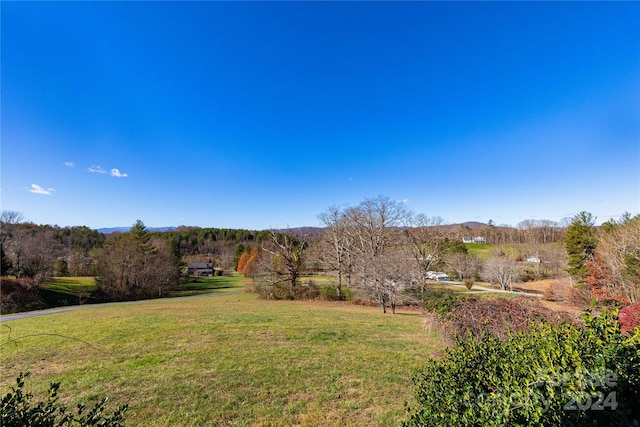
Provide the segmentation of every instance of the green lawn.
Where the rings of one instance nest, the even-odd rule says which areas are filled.
[[[42,287],[41,294],[47,306],[51,307],[72,305],[90,302],[96,302],[90,297],[96,291],[96,283],[94,277],[55,277],[46,281]]]
[[[43,287],[45,289],[58,292],[72,294],[76,294],[80,292],[93,292],[96,288],[95,277],[55,277],[46,281]]]
[[[206,294],[218,292],[225,292],[242,290],[247,283],[250,283],[251,279],[248,279],[238,273],[231,276],[194,277],[190,278],[188,282],[180,287],[180,289],[170,292],[170,296],[186,296]]]
[[[496,245],[491,244],[471,243],[465,243],[466,248],[467,246],[468,253],[474,255],[483,260],[488,259],[495,255]]]
[[[50,381],[62,381],[61,395],[70,406],[81,400],[88,403],[104,395],[109,395],[111,404],[129,402],[128,425],[175,426],[228,425],[299,426],[383,426],[396,425],[404,416],[404,401],[413,402],[412,373],[442,348],[438,337],[426,333],[422,326],[422,316],[416,312],[383,315],[378,309],[341,303],[258,301],[255,295],[243,293],[229,296],[145,301],[92,308],[1,323],[0,382],[5,392],[21,370],[33,373],[28,385],[41,396]]]
[[[41,294],[45,302],[48,307],[55,307],[73,305],[84,303],[92,303],[101,302],[92,297],[96,289],[96,281],[94,277],[55,277],[46,281],[42,287]],[[172,297],[200,295],[204,294],[242,290],[250,280],[238,274],[230,276],[201,277],[189,278],[189,281],[178,289],[170,292],[168,296]]]
[[[478,257],[482,260],[488,259],[496,255],[497,252],[503,252],[507,254],[511,257],[515,257],[517,254],[524,255],[531,255],[531,245],[523,243],[507,244],[498,245],[490,244],[466,243],[465,245],[469,253]],[[561,243],[547,243],[537,245],[539,250],[550,250],[558,247]]]

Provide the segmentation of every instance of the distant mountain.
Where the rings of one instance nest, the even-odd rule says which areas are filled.
[[[291,235],[304,236],[314,236],[322,232],[323,228],[321,227],[312,227],[300,227],[280,229],[272,229],[271,231],[286,233]],[[470,221],[462,223],[445,225],[446,228],[462,227],[466,227],[473,230],[486,226],[486,224],[479,222]],[[131,227],[113,227],[109,228],[100,228],[96,230],[103,234],[118,233],[124,233],[129,231]],[[178,227],[168,226],[170,227],[148,227],[147,230],[151,232],[159,232],[174,231],[185,228],[184,226]],[[187,228],[201,228],[196,226]],[[403,229],[404,227],[399,227]]]
[[[129,232],[132,227],[113,227],[109,228],[100,228],[96,230],[103,234],[110,234],[115,232],[122,233]],[[147,227],[148,232],[159,232],[172,231],[176,230],[176,227],[169,226],[171,227]]]
[[[486,226],[487,224],[479,222],[471,221],[460,224],[460,225],[473,229],[480,228]]]
[[[269,231],[285,233],[290,235],[299,236],[313,236],[318,234],[322,232],[323,228],[317,227],[305,226],[307,227],[300,227],[281,229],[273,229]]]

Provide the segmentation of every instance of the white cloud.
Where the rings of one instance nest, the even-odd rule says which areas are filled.
[[[127,177],[128,177],[128,174],[120,171],[118,168],[113,168],[109,171],[106,170],[100,166],[94,165],[89,168],[88,167],[88,172],[95,173],[104,174],[108,174],[111,176],[120,178]]]
[[[127,177],[129,175],[126,173],[120,172],[120,170],[116,168],[112,168],[110,172],[111,176],[115,177],[119,177],[119,178],[123,177]]]
[[[46,188],[46,189],[36,184],[32,184],[31,187],[27,188],[29,191],[35,194],[47,195],[51,195],[55,190],[56,189],[50,188]]]
[[[409,201],[409,199],[405,198],[404,199],[398,200],[397,199],[397,203],[404,204],[408,203]]]
[[[75,167],[75,163],[73,162],[65,162],[64,165],[68,167],[72,167],[71,168]]]
[[[105,174],[108,172],[105,170],[100,166],[98,166],[94,165],[89,168],[88,167],[88,172],[95,173]]]

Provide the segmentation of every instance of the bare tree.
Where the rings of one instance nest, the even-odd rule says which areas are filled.
[[[610,273],[610,280],[603,284],[612,295],[619,295],[631,303],[637,302],[640,298],[640,214],[633,217],[627,214],[619,221],[613,221],[603,224],[603,231],[598,237],[596,252],[604,266]]]
[[[421,293],[424,293],[426,285],[429,280],[427,273],[435,268],[434,266],[440,264],[444,261],[448,246],[447,233],[446,228],[442,227],[443,223],[442,219],[438,217],[429,218],[421,214],[414,218],[410,217],[409,227],[404,230],[403,235],[405,239],[405,247],[414,263],[415,268],[418,273]]]
[[[470,279],[475,279],[481,268],[481,261],[475,256],[467,253],[457,252],[450,255],[447,259],[447,264],[451,270],[455,273],[456,277],[461,280]]]
[[[397,251],[400,239],[398,227],[407,222],[408,212],[402,204],[392,201],[387,197],[379,196],[373,199],[366,199],[358,207],[349,209],[344,216],[347,223],[347,230],[353,242],[353,249],[352,253],[359,268],[358,287],[361,293],[377,301],[384,313],[392,302],[389,296],[393,289],[399,286],[398,274],[395,268],[395,259],[391,257],[389,251],[393,249]],[[395,311],[395,302],[391,307]],[[404,287],[408,281],[403,280]]]
[[[15,234],[16,224],[23,222],[24,218],[21,212],[7,210],[3,210],[0,216],[0,255],[1,261],[0,270],[1,268],[0,274],[6,275],[9,270],[11,270],[12,264],[8,253],[9,251],[9,246]]]
[[[513,283],[519,281],[520,273],[516,261],[503,256],[498,256],[489,259],[484,263],[482,277],[489,282],[499,284],[502,290],[512,290]]]
[[[264,242],[261,247],[263,252],[266,256],[262,258],[262,267],[269,275],[271,284],[287,282],[291,284],[292,288],[296,286],[304,264],[304,252],[306,248],[306,242],[293,237],[287,234],[269,231],[269,239]]]
[[[319,216],[325,227],[319,242],[320,249],[319,254],[320,259],[331,267],[338,275],[337,293],[339,299],[343,299],[342,285],[345,274],[350,279],[353,265],[352,260],[353,234],[349,232],[347,219],[345,218],[346,212],[337,207],[333,206],[328,209]]]
[[[174,257],[167,241],[161,238],[151,238],[142,222],[137,222],[131,232],[122,234],[108,242],[99,252],[97,269],[98,273],[97,282],[100,290],[107,295],[116,300],[134,299],[160,296],[170,288],[177,283],[179,272],[178,267],[174,261]]]
[[[11,232],[11,236],[4,244],[7,254],[11,260],[13,274],[19,277],[37,278],[40,281],[44,281],[53,274],[53,269],[55,261],[65,253],[60,243],[55,237],[55,232],[53,228],[49,226],[38,226],[34,224],[26,223],[21,224],[13,224]]]

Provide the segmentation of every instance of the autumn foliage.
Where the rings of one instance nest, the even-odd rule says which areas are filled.
[[[243,252],[238,261],[236,271],[245,275],[245,277],[253,277],[257,274],[258,270],[258,263],[261,255],[261,251],[260,246],[257,245],[252,248],[251,252],[247,251]]]
[[[622,330],[629,332],[633,332],[635,327],[640,327],[640,303],[636,303],[628,306],[624,308],[619,311],[619,322]]]
[[[611,286],[614,281],[613,273],[608,265],[604,261],[600,253],[596,253],[593,258],[586,263],[587,269],[587,275],[585,279],[585,284],[589,287],[592,297],[598,300],[609,300],[618,301],[622,303],[626,302],[625,296],[617,292],[615,287]]]
[[[251,254],[247,251],[246,251],[241,254],[241,255],[238,261],[236,271],[240,273],[244,273],[246,268],[246,265],[249,259],[250,255]]]

